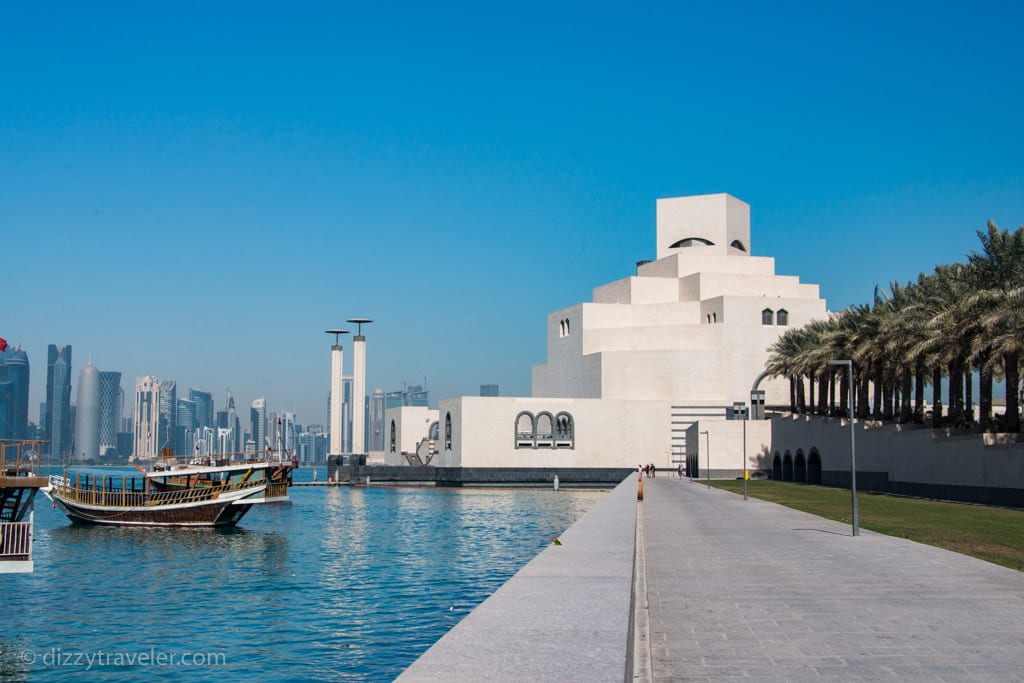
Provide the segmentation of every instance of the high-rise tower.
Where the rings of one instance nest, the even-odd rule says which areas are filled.
[[[80,459],[84,461],[95,460],[99,459],[100,397],[100,375],[98,369],[92,363],[90,359],[80,372],[78,384],[75,417],[75,460]]]
[[[116,371],[99,371],[99,452],[101,458],[107,455],[110,449],[117,451],[117,434],[120,429],[123,407],[123,391],[121,385],[121,373]],[[121,458],[126,457],[126,453],[117,453]]]
[[[332,329],[325,332],[335,336],[335,342],[331,348],[330,392],[329,409],[329,433],[330,445],[328,455],[333,456],[342,454],[343,450],[342,427],[343,423],[342,416],[343,388],[343,348],[339,341],[340,334],[348,334],[348,330]]]
[[[265,442],[267,437],[266,428],[266,403],[264,398],[261,397],[254,400],[251,405],[250,415],[251,425],[251,433],[256,452],[261,453],[265,452],[268,444]]]
[[[27,439],[29,384],[29,363],[27,354],[19,348],[0,353],[0,425],[0,438]]]
[[[175,430],[177,423],[177,405],[176,380],[162,380],[159,384],[159,425],[157,443],[160,449],[169,448],[173,450],[175,446]]]
[[[160,418],[160,383],[154,376],[144,376],[137,381],[133,423],[134,427],[134,451],[132,459],[153,460],[159,455],[158,445],[158,433]]]
[[[68,345],[61,347],[52,344],[48,346],[47,402],[45,437],[49,442],[51,457],[61,458],[65,451],[71,448],[72,426],[70,401],[71,393],[71,377],[72,347]]]

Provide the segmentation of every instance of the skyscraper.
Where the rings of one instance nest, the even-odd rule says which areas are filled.
[[[49,442],[49,451],[52,457],[59,458],[72,446],[71,395],[71,381],[72,347],[68,345],[61,347],[51,344],[48,348],[47,393],[47,405],[45,427],[45,437]]]
[[[251,436],[256,452],[263,452],[267,447],[266,439],[267,435],[266,430],[266,408],[265,399],[261,397],[254,400],[251,405],[250,415],[251,425]]]
[[[385,395],[382,389],[376,388],[370,400],[369,413],[368,447],[368,451],[384,451],[384,423]]]
[[[158,433],[160,418],[160,383],[154,376],[144,376],[137,381],[133,423],[134,427],[134,445],[132,459],[152,460],[159,455],[158,445]]]
[[[99,444],[100,412],[100,377],[98,369],[92,364],[91,359],[80,371],[78,385],[75,416],[75,458],[83,461],[98,460],[100,455]]]
[[[201,427],[214,427],[214,419],[215,415],[214,408],[213,396],[211,392],[201,391],[189,388],[189,400],[196,404],[195,412],[196,426]]]
[[[0,353],[0,405],[0,438],[29,439],[28,432],[29,360],[25,352],[19,348]]]
[[[160,449],[167,448],[175,449],[175,428],[177,424],[177,407],[176,384],[175,380],[164,380],[159,382],[159,423],[157,443]]]
[[[122,458],[128,454],[118,452],[117,434],[120,429],[123,407],[123,391],[121,385],[121,373],[116,371],[99,371],[99,403],[100,409],[99,432],[99,452],[101,458],[106,457],[112,448]]]

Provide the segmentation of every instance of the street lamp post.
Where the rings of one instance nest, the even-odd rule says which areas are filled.
[[[743,421],[743,468],[744,490],[744,501],[748,500],[747,482],[748,482],[747,456],[746,433],[746,422],[748,418],[748,412],[745,402],[737,402],[732,405],[734,405],[734,413],[739,412]]]
[[[710,452],[709,431],[705,430],[698,433],[706,436],[707,464],[708,462],[706,479],[707,481],[707,486],[710,490],[711,485],[710,482]]]
[[[856,490],[856,475],[854,410],[853,367],[852,360],[827,360],[827,366],[846,366],[848,370],[848,405],[851,440],[851,482],[852,514],[852,536],[859,536],[859,523],[858,504]]]

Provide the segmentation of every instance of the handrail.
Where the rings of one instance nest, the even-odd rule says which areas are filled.
[[[31,560],[32,542],[32,522],[1,522],[0,527],[0,558],[13,558]]]
[[[134,507],[172,505],[216,499],[225,494],[258,487],[268,482],[262,479],[249,481],[222,487],[212,487],[163,491],[149,491],[107,490],[74,486],[69,479],[60,475],[51,475],[49,480],[51,488],[58,495],[70,501],[90,505],[114,507]]]
[[[15,471],[14,476],[21,476],[22,472],[30,475],[39,476],[41,463],[41,446],[49,442],[45,440],[20,440],[2,439],[0,443],[0,474],[6,474],[9,467]],[[8,464],[7,452],[10,448],[16,451],[12,463]],[[23,453],[28,446],[28,457],[23,462]]]

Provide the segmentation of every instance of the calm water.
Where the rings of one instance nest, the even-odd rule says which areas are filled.
[[[35,574],[2,576],[4,627],[0,637],[0,680],[144,680],[156,678],[175,680],[390,680],[592,506],[604,493],[588,491],[381,489],[293,487],[291,505],[255,506],[234,530],[75,527],[40,494],[36,501]]]

